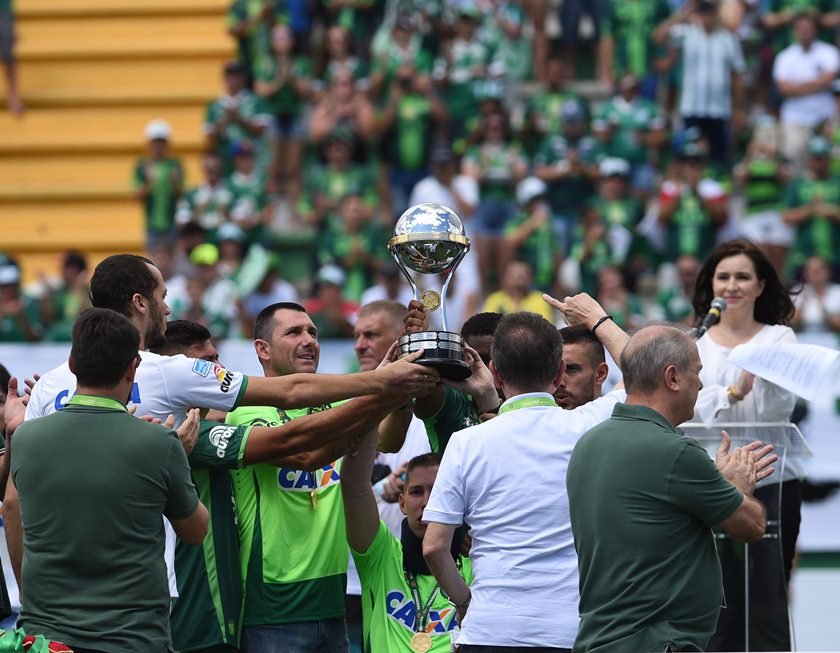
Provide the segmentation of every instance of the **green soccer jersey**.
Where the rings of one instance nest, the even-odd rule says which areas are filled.
[[[364,650],[368,653],[408,653],[412,651],[411,640],[416,628],[429,634],[432,639],[431,653],[448,653],[451,649],[451,632],[458,625],[456,611],[452,603],[440,589],[433,575],[421,575],[413,576],[417,587],[413,590],[403,566],[403,549],[401,543],[381,521],[375,538],[365,553],[352,552],[362,586],[363,632]],[[468,586],[473,580],[470,558],[462,556],[459,560],[460,574]],[[415,624],[418,611],[424,611],[431,598],[431,603],[425,623]]]
[[[288,64],[290,70],[286,74],[284,83],[278,90],[268,97],[264,98],[267,108],[275,115],[298,116],[303,106],[302,100],[294,86],[295,82],[299,80],[307,80],[311,78],[312,74],[311,66],[308,58],[300,56],[292,59]],[[255,78],[262,82],[273,82],[278,74],[278,68],[281,64],[274,58],[269,57],[262,60],[255,69]]]
[[[383,141],[388,163],[395,168],[405,171],[422,171],[428,167],[430,150],[434,140],[432,131],[434,124],[431,118],[431,102],[424,96],[412,93],[404,96],[399,100],[395,109],[395,123],[391,132]]]
[[[499,18],[521,29],[525,23],[525,13],[519,3],[503,0],[493,11],[485,13],[479,36],[493,54],[493,58],[502,66],[506,77],[512,80],[520,81],[525,79],[531,74],[531,44],[527,38],[511,38],[506,35],[499,23]]]
[[[226,107],[235,107],[239,116],[250,122],[254,122],[265,130],[269,129],[273,123],[273,119],[268,108],[263,100],[249,91],[243,91],[235,97],[223,96],[209,103],[205,113],[205,132],[209,132],[212,127],[225,122]],[[224,125],[217,139],[217,150],[224,163],[225,172],[229,174],[233,170],[232,157],[232,146],[243,141],[253,141],[256,147],[256,157],[260,168],[266,167],[271,152],[266,138],[255,138],[236,120],[228,120]]]
[[[244,37],[240,41],[239,59],[251,70],[257,70],[270,55],[270,33],[272,24],[288,23],[288,14],[285,0],[233,0],[227,12],[226,22],[229,29],[245,21],[253,22]],[[263,11],[267,4],[272,6],[269,17],[253,23]]]
[[[629,102],[617,96],[602,105],[596,112],[592,128],[598,130],[615,129],[613,135],[604,146],[604,153],[609,156],[623,159],[634,165],[647,163],[648,153],[646,146],[640,141],[639,134],[664,128],[666,124],[664,114],[657,104],[640,97]]]
[[[181,199],[178,203],[176,213],[176,222],[181,225],[191,222],[196,222],[208,231],[212,235],[221,224],[227,220],[233,200],[233,193],[227,184],[219,183],[215,187],[205,184],[191,188]]]
[[[533,271],[534,285],[545,292],[549,292],[553,289],[556,271],[556,263],[560,250],[555,233],[549,220],[530,233],[515,251],[514,258],[528,262]],[[515,233],[531,216],[526,212],[520,212],[505,226],[505,235],[509,236]]]
[[[230,212],[231,219],[237,222],[254,220],[261,221],[261,215],[268,204],[268,196],[266,192],[266,180],[264,175],[255,170],[248,176],[235,171],[228,179],[227,186],[231,194],[232,202]],[[256,234],[248,234],[253,238]]]
[[[443,453],[453,433],[460,430],[479,424],[479,416],[471,397],[447,386],[445,390],[444,401],[440,409],[434,416],[423,419],[424,424],[432,451],[439,454]]]
[[[790,10],[795,14],[806,13],[813,13],[819,15],[835,11],[834,0],[770,0],[768,13],[778,13]],[[787,25],[776,29],[773,39],[773,49],[777,53],[794,42],[792,22]],[[826,30],[822,30],[819,36],[823,41],[833,42],[833,35]]]
[[[171,614],[171,627],[175,650],[186,652],[222,645],[239,646],[243,592],[240,566],[230,563],[240,559],[240,550],[232,481],[228,470],[241,469],[251,426],[235,427],[202,420],[198,439],[189,457],[192,478],[202,502],[210,512],[210,523],[207,535],[201,545],[189,545],[177,540],[175,555],[175,570],[180,598],[174,602]]]
[[[744,187],[747,215],[770,210],[777,211],[781,208],[783,191],[782,186],[779,182],[779,177],[781,166],[779,162],[774,159],[754,159],[749,162],[746,170],[747,174]]]
[[[447,81],[446,104],[452,118],[457,122],[463,123],[477,111],[478,104],[474,91],[474,84],[484,78],[484,74],[478,71],[485,71],[491,60],[491,51],[484,43],[475,38],[470,41],[465,41],[456,37],[451,43],[449,61],[441,60],[437,66],[438,70],[442,70]]]
[[[568,159],[573,151],[583,164],[595,164],[601,155],[601,147],[592,136],[585,136],[575,142],[559,135],[547,137],[540,146],[534,158],[534,166],[552,166],[559,167],[568,165]],[[548,200],[555,216],[566,218],[576,217],[584,203],[593,194],[593,185],[584,174],[574,175],[570,174],[565,177],[549,184]]]
[[[174,225],[176,205],[184,176],[180,159],[169,157],[162,160],[142,159],[137,162],[134,172],[133,179],[135,190],[148,186],[149,192],[144,202],[147,232],[164,234],[170,232]]]
[[[430,54],[422,47],[423,41],[421,34],[416,33],[411,36],[408,47],[404,49],[400,47],[390,38],[384,41],[381,51],[375,55],[371,68],[372,73],[378,73],[383,75],[385,89],[389,88],[400,66],[406,63],[411,63],[417,74],[430,74],[432,70],[432,60]]]
[[[309,169],[304,178],[304,189],[298,204],[298,211],[305,216],[315,213],[316,199],[319,195],[327,200],[332,206],[337,207],[341,199],[351,194],[360,195],[368,207],[375,208],[379,206],[379,198],[377,194],[377,181],[373,170],[367,166],[354,164],[343,170],[339,170],[324,166],[315,166]],[[326,223],[321,226],[323,231],[333,227],[338,218],[333,214],[327,217]]]
[[[337,229],[328,231],[323,238],[319,240],[318,255],[320,264],[337,264],[345,270],[346,278],[342,293],[346,300],[358,303],[364,291],[372,285],[376,262],[388,262],[387,243],[388,237],[379,224],[374,221],[367,224],[358,233],[349,233],[338,225]]]
[[[560,135],[563,129],[564,123],[562,115],[562,110],[565,103],[569,101],[585,102],[578,94],[564,90],[560,91],[554,91],[546,89],[542,89],[535,92],[528,101],[525,116],[526,120],[531,120],[541,135],[545,136]]]
[[[583,252],[586,235],[584,230],[579,224],[574,231],[569,257],[579,263],[581,283],[581,290],[592,295],[597,294],[597,274],[602,268],[610,266],[621,266],[625,262],[612,248],[608,239],[604,238],[594,243],[589,252],[588,257],[584,261]]]
[[[510,201],[514,199],[515,190],[514,168],[518,163],[526,162],[518,143],[485,143],[469,149],[464,158],[466,162],[480,167],[481,175],[479,182],[480,196],[482,200],[491,200]]]
[[[666,228],[666,248],[663,254],[666,261],[673,262],[683,255],[695,256],[702,260],[707,256],[714,246],[716,237],[716,229],[700,197],[694,191],[686,190],[681,194],[677,208]]]
[[[340,482],[340,459],[314,472],[258,464],[232,473],[241,547],[241,568],[245,581],[244,625],[267,625],[313,621],[343,617],[348,557]],[[329,409],[330,405],[288,411],[266,407],[242,407],[228,414],[227,423],[233,425],[279,426],[301,416]]]
[[[815,215],[796,225],[794,243],[789,256],[788,265],[796,267],[803,265],[808,257],[819,256],[833,266],[840,261],[840,224],[825,216]],[[791,182],[785,192],[784,204],[787,209],[802,206],[816,200],[836,206],[840,204],[840,179],[833,177],[818,179],[803,176]]]
[[[611,37],[614,45],[613,74],[617,78],[626,73],[631,73],[639,79],[645,78],[653,69],[653,61],[656,55],[656,48],[651,39],[652,34],[658,24],[667,19],[670,14],[667,0],[612,0],[601,24],[602,36]]]

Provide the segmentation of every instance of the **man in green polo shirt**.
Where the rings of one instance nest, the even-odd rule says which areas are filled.
[[[339,486],[342,460],[338,458],[314,471],[302,470],[299,465],[277,467],[266,464],[254,465],[234,473],[234,492],[240,533],[241,563],[245,589],[244,620],[245,642],[249,653],[269,653],[280,650],[290,653],[308,653],[314,650],[324,653],[346,653],[348,645],[344,614],[348,551],[344,533],[344,514]],[[320,352],[315,325],[301,306],[289,302],[269,306],[257,316],[254,332],[255,349],[266,376],[273,377],[296,373],[316,373]],[[285,410],[281,407],[240,408],[228,414],[228,425],[280,426],[298,418],[330,410],[333,406],[324,405],[305,409]],[[369,429],[359,427],[355,434],[361,438]],[[388,411],[398,406],[390,403]]]
[[[679,328],[658,325],[644,328],[632,337],[621,354],[620,362],[627,393],[625,404],[616,404],[611,418],[588,431],[576,444],[565,476],[580,577],[580,624],[573,650],[602,652],[704,650],[715,629],[723,597],[721,572],[712,530],[717,525],[734,540],[755,542],[765,531],[765,510],[752,495],[756,482],[772,473],[773,446],[754,442],[731,452],[729,437],[725,434],[714,464],[699,443],[683,437],[674,427],[692,418],[699,388],[701,363],[695,342]]]
[[[20,514],[25,533],[20,627],[66,643],[76,651],[164,653],[170,649],[169,615],[170,600],[164,556],[164,515],[182,541],[198,545],[207,533],[208,513],[196,495],[185,452],[175,432],[130,416],[126,408],[140,361],[140,334],[128,318],[108,309],[89,309],[74,324],[69,366],[77,381],[76,393],[62,411],[22,425],[15,433],[11,476],[19,494]]]

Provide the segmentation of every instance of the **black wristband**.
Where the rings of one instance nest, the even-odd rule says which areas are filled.
[[[615,320],[611,315],[605,315],[596,322],[591,329],[591,332],[594,334],[601,324],[608,320]]]

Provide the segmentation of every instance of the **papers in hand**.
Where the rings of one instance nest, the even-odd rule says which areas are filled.
[[[729,362],[807,400],[813,400],[829,369],[839,356],[840,352],[818,345],[791,343],[770,343],[766,344],[745,344],[736,346],[729,355]]]

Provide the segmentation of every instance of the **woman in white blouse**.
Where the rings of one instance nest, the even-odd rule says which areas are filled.
[[[695,422],[787,422],[796,403],[794,394],[729,364],[728,357],[734,346],[747,343],[794,343],[797,337],[789,326],[795,308],[787,290],[770,262],[756,245],[746,240],[724,242],[715,248],[699,272],[693,302],[698,323],[706,315],[714,297],[723,297],[728,304],[718,324],[714,325],[697,342],[703,368],[700,375],[704,390],[695,408]],[[800,466],[788,460],[784,470],[781,499],[783,576],[776,541],[764,540],[750,547],[750,650],[790,650],[787,589],[800,524]],[[707,650],[716,651],[744,650],[743,548],[730,540],[721,540],[719,546],[725,581],[726,609],[722,609],[717,631]],[[771,520],[779,503],[777,486],[773,484],[756,490],[756,497],[768,507]]]

